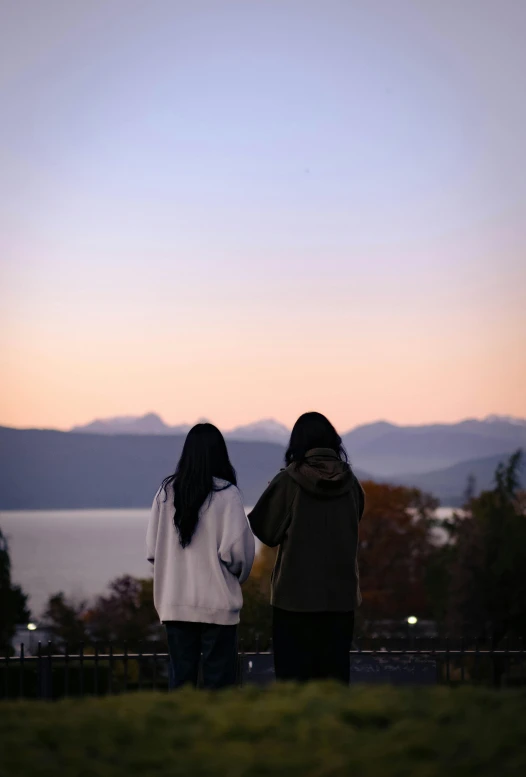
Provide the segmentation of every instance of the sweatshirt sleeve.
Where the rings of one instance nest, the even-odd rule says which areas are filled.
[[[226,526],[230,529],[225,534],[225,539],[220,542],[219,555],[221,560],[233,575],[242,583],[247,579],[251,571],[255,554],[255,541],[247,519],[239,490],[234,487],[227,489],[229,498],[228,507],[225,513]],[[227,536],[232,536],[233,531],[235,535],[234,540],[225,542]]]
[[[264,544],[273,548],[281,543],[288,528],[290,521],[294,493],[287,487],[289,479],[288,475],[282,471],[273,479],[258,501],[248,517],[255,536]]]
[[[160,514],[159,497],[160,491],[158,491],[153,501],[151,511],[146,538],[146,542],[147,560],[153,564],[155,560],[155,554],[159,521]]]

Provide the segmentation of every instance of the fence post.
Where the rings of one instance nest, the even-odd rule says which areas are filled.
[[[69,643],[67,642],[65,643],[64,662],[64,694],[66,698],[69,694]]]
[[[113,645],[114,644],[110,643],[109,648],[109,678],[108,689],[110,694],[114,693],[113,692]]]
[[[24,645],[23,641],[20,645],[20,650],[19,673],[19,697],[22,698],[24,694]]]
[[[494,687],[499,687],[498,666],[497,667],[498,658],[494,653],[495,645],[495,639],[494,634],[491,639],[490,657],[492,668],[492,683]]]
[[[128,645],[127,641],[124,641],[124,657],[123,661],[124,665],[124,693],[126,693],[128,688]]]
[[[80,696],[83,697],[84,695],[84,642],[80,642],[79,647],[79,657],[80,679]]]
[[[10,662],[9,647],[6,648],[5,663],[5,673],[4,694],[4,698],[7,699],[9,698],[9,690]]]
[[[45,677],[44,682],[45,694],[45,698],[52,699],[52,642],[48,641],[47,661],[45,664]]]
[[[502,679],[504,686],[508,685],[511,664],[510,653],[510,639],[508,635],[506,639],[505,655],[503,659],[503,666]]]
[[[245,676],[245,663],[244,659],[245,655],[244,644],[244,639],[242,638],[239,642],[238,661],[240,682],[240,686],[244,684]]]
[[[475,665],[475,666],[477,678],[478,679],[480,672],[480,638],[478,637],[477,636],[476,643]]]
[[[438,685],[441,680],[441,665],[440,661],[437,657],[436,651],[437,647],[437,638],[433,637],[431,641],[431,654],[435,661],[435,681]],[[438,641],[438,646],[440,646],[440,641]]]
[[[39,699],[43,698],[43,690],[44,692],[43,683],[42,658],[42,647],[40,639],[38,642],[37,657],[37,696]]]
[[[98,696],[99,690],[99,679],[98,675],[99,669],[99,645],[97,640],[94,646],[94,692],[95,696]]]
[[[460,658],[461,668],[461,682],[463,685],[465,678],[464,655],[465,644],[464,641],[464,637],[462,637],[461,640],[461,654]]]

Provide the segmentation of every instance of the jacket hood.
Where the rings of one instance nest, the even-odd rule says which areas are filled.
[[[307,452],[305,459],[299,464],[293,463],[288,466],[285,471],[301,487],[307,491],[321,498],[331,498],[338,497],[350,491],[352,487],[354,477],[348,464],[340,459],[332,449],[318,448]]]

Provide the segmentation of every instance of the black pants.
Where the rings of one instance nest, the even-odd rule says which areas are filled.
[[[306,681],[316,679],[337,679],[348,685],[350,680],[350,651],[352,642],[354,625],[354,612],[293,612],[273,607],[273,637],[275,672],[277,680],[287,680]]]
[[[202,654],[203,688],[216,689],[234,685],[236,681],[237,651],[237,626],[179,621],[167,621],[165,624],[167,635],[171,667],[170,684],[172,688],[178,688],[186,684],[197,685],[200,659]]]

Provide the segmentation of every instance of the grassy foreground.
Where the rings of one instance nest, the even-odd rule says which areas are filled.
[[[54,702],[6,702],[0,704],[0,777],[161,777],[215,775],[238,777],[281,775],[289,777],[433,777],[441,774],[450,777],[498,777],[526,774],[526,693],[470,688],[399,689],[388,687],[341,688],[331,684],[302,686],[276,686],[263,690],[249,687],[215,694],[186,690],[170,694],[144,693],[118,697]]]

